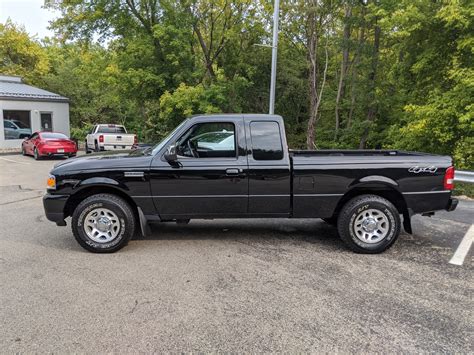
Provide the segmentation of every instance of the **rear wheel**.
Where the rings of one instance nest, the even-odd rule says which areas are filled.
[[[85,150],[86,154],[92,153],[91,152],[89,149],[88,144],[86,139],[85,144]]]
[[[22,147],[21,152],[23,156],[26,156],[27,155],[26,152],[25,148],[22,144]]]
[[[342,240],[355,252],[372,254],[383,252],[393,245],[400,233],[400,216],[398,211],[391,202],[379,196],[373,195],[362,195],[352,199],[344,205],[339,215],[337,225],[339,234]]]
[[[97,140],[95,143],[95,152],[99,152],[100,150]]]
[[[82,201],[75,209],[72,216],[72,230],[75,238],[80,245],[86,250],[97,253],[109,253],[117,251],[125,246],[133,235],[135,230],[135,219],[134,214],[129,204],[123,199],[115,195],[109,194],[97,194],[89,197]]]

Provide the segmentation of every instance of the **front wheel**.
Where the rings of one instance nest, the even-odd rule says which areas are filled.
[[[400,233],[400,216],[398,211],[394,205],[386,199],[376,195],[362,195],[352,199],[344,205],[339,215],[337,225],[339,234],[342,240],[347,244],[349,248],[356,252],[370,254],[380,253],[391,247],[398,237]]]
[[[35,160],[39,160],[40,159],[40,155],[36,147],[34,149],[34,158]]]
[[[116,195],[108,194],[97,194],[89,197],[82,201],[75,209],[72,216],[72,230],[75,238],[80,245],[86,250],[97,253],[111,253],[117,251],[125,246],[133,235],[135,230],[135,219],[134,214],[129,204],[124,200]]]

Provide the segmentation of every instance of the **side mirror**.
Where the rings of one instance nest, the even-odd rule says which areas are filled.
[[[168,147],[166,152],[164,155],[165,160],[169,163],[174,163],[177,161],[177,157],[176,146],[173,144]]]

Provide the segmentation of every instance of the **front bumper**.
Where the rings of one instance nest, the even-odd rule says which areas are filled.
[[[59,226],[66,226],[65,217],[65,207],[67,200],[70,197],[67,195],[54,195],[47,193],[43,198],[43,204],[45,212],[47,219],[55,223]]]
[[[447,211],[450,212],[455,210],[458,204],[459,200],[455,198],[450,198],[450,199],[446,208]]]

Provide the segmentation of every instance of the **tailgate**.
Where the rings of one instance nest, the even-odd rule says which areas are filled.
[[[103,134],[104,136],[104,144],[107,145],[123,145],[130,146],[134,144],[135,135],[133,134]]]

